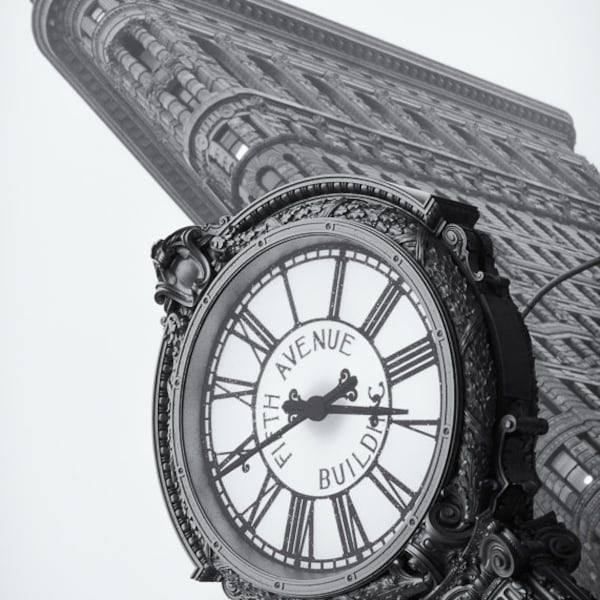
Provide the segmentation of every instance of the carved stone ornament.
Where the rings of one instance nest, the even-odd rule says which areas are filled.
[[[165,330],[155,385],[154,427],[156,454],[165,498],[177,530],[196,567],[193,577],[200,581],[220,581],[229,598],[244,600],[277,600],[288,597],[328,597],[337,600],[389,600],[417,598],[453,600],[590,598],[569,575],[579,563],[579,541],[550,515],[533,520],[532,499],[539,486],[534,464],[535,438],[546,431],[546,422],[537,417],[537,394],[529,336],[508,292],[508,282],[496,273],[490,239],[473,228],[478,217],[476,208],[428,193],[356,177],[338,176],[313,178],[278,189],[216,226],[184,228],[154,246],[152,254],[158,278],[156,300],[165,306]],[[192,487],[193,472],[183,453],[187,433],[184,406],[198,329],[234,274],[243,271],[246,257],[274,251],[278,242],[313,229],[326,235],[339,231],[353,231],[395,251],[389,254],[390,264],[407,262],[427,280],[426,286],[447,323],[449,350],[455,361],[456,418],[451,427],[436,434],[447,438],[451,451],[425,510],[411,518],[410,536],[378,570],[353,584],[351,573],[344,588],[335,593],[305,593],[300,584],[290,587],[283,580],[258,582],[258,576],[249,575],[242,562],[230,560],[231,554],[200,509],[202,491]],[[203,394],[195,387],[196,405]],[[199,341],[206,346],[214,340],[203,338]]]

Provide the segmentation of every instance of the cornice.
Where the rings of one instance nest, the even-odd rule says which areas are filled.
[[[199,216],[208,221],[213,220],[218,216],[216,206],[221,206],[221,211],[227,213],[228,209],[220,204],[212,192],[199,187],[199,177],[195,177],[166,149],[155,139],[149,126],[133,111],[119,103],[111,87],[102,74],[91,62],[84,59],[73,48],[73,34],[66,19],[67,9],[77,4],[78,0],[35,0],[34,4],[33,17],[34,36],[43,53],[58,70],[98,113],[101,117],[192,219],[197,221]],[[217,5],[239,13],[247,12],[249,16],[268,22],[276,18],[274,11],[270,20],[265,11],[270,7],[283,8],[293,14],[298,14],[307,21],[314,20],[321,26],[330,23],[294,8],[271,0],[257,0],[243,3],[239,0],[200,0],[206,5]],[[349,32],[357,38],[365,37],[373,43],[388,46],[393,50],[404,55],[418,57],[422,62],[428,60],[331,23],[332,31],[339,29]],[[545,192],[558,193],[555,190],[520,177],[491,170],[494,174],[503,175],[513,180],[520,180]],[[470,161],[423,146],[422,149],[474,167],[484,168]],[[256,90],[243,90],[249,93],[281,104],[280,100],[260,93]],[[575,194],[564,195],[587,205],[590,201]],[[211,207],[198,196],[209,194],[215,207]],[[292,19],[287,29],[300,27],[298,19]],[[310,37],[318,34],[310,34],[306,26],[297,33]],[[294,104],[296,110],[321,114]],[[323,117],[343,124],[341,120],[324,113]],[[381,130],[380,136],[398,138]],[[216,108],[212,106],[204,106],[202,112]],[[365,129],[354,123],[349,123],[345,125]],[[332,38],[326,37],[325,42],[335,44]],[[410,141],[401,139],[402,143],[414,146]],[[197,123],[197,118],[191,118],[190,125]],[[439,64],[440,69],[452,70]],[[132,3],[131,10],[139,4]],[[144,4],[152,6],[147,0]],[[186,0],[177,0],[183,4]]]
[[[251,19],[280,33],[284,32],[287,38],[291,35],[303,40],[310,46],[318,45],[330,52],[358,59],[414,82],[421,87],[435,91],[445,96],[460,98],[463,103],[479,107],[498,116],[551,132],[566,140],[572,149],[575,142],[575,131],[572,118],[567,112],[466,73],[326,19],[275,0],[180,0],[181,4],[196,8],[203,4],[236,14],[246,22]]]
[[[459,99],[462,103],[514,122],[563,139],[573,148],[575,141],[575,133],[572,117],[564,111],[409,51],[276,0],[178,0],[182,7],[189,6],[190,10],[197,10],[201,5],[232,14],[246,26],[250,20],[279,34],[292,35],[310,46],[318,45],[328,52],[336,54],[346,59],[350,57],[369,64],[373,67],[395,75],[420,87],[447,97]],[[49,9],[59,5],[65,8],[73,0],[34,0],[34,13],[40,17],[49,13]],[[58,27],[58,23],[43,19],[33,28],[37,40],[47,39],[46,27]],[[155,5],[160,6],[160,0],[155,0]]]
[[[489,167],[440,149],[421,144],[384,130],[377,130],[322,112],[289,102],[253,89],[245,88],[237,88],[217,94],[208,102],[197,109],[187,123],[185,133],[185,156],[190,165],[198,165],[200,160],[196,153],[194,146],[203,125],[213,127],[217,121],[209,117],[216,114],[226,105],[232,105],[240,111],[257,106],[262,102],[280,110],[291,109],[306,116],[319,118],[330,124],[334,124],[342,128],[349,128],[355,132],[362,132],[367,138],[375,135],[393,145],[399,150],[404,147],[422,153],[427,153],[435,163],[439,160],[452,162],[472,171],[477,171],[481,176],[500,177],[506,182],[525,187],[550,200],[561,198],[566,202],[572,201],[587,210],[590,215],[597,213],[599,205],[595,201],[581,196],[574,192],[551,187],[540,182],[515,173],[508,173],[496,168]],[[246,166],[253,158],[263,152],[279,145],[283,140],[336,151],[351,156],[352,152],[330,147],[310,139],[291,134],[282,134],[253,145],[236,166],[231,178],[231,190],[234,195],[238,193],[237,187]],[[595,220],[563,217],[565,223],[574,223],[578,228],[595,230]],[[503,203],[510,206],[515,204],[500,195],[493,195],[493,200],[480,190],[477,195],[483,200]],[[527,201],[528,196],[524,192],[521,200],[517,201],[519,208],[537,214]],[[370,161],[382,167],[385,161]],[[463,192],[453,195],[458,198],[464,196]],[[466,200],[472,202],[473,197]]]

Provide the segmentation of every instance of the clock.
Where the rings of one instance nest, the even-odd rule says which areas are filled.
[[[320,220],[281,228],[260,245],[248,248],[216,279],[208,296],[211,300],[194,315],[179,377],[185,380],[178,402],[174,437],[182,443],[175,450],[186,471],[187,493],[222,547],[222,555],[256,585],[266,583],[265,573],[292,594],[328,595],[372,574],[404,544],[428,510],[450,458],[457,405],[456,374],[452,335],[440,303],[411,255],[359,224]]]
[[[197,568],[197,580],[220,580],[231,597],[375,597],[401,588],[425,596],[451,572],[451,554],[466,545],[483,514],[498,516],[519,500],[515,515],[529,516],[536,484],[532,455],[524,454],[517,474],[502,458],[518,447],[531,449],[538,430],[520,431],[510,421],[497,425],[509,397],[513,411],[533,420],[535,390],[527,335],[506,292],[506,284],[495,271],[488,241],[473,229],[477,210],[431,194],[354,178],[320,178],[278,190],[218,225],[183,229],[155,245],[153,256],[159,280],[156,297],[166,307],[165,334],[157,373],[155,403],[155,440],[162,485],[173,520]]]

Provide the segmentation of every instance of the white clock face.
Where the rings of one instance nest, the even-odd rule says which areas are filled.
[[[413,527],[415,510],[434,471],[439,472],[440,446],[449,434],[443,361],[448,352],[444,332],[435,328],[421,299],[399,270],[357,246],[333,241],[295,250],[264,269],[256,279],[239,286],[235,305],[222,320],[207,374],[201,413],[201,443],[216,498],[229,519],[251,547],[276,562],[310,572],[333,571],[357,565],[381,551],[409,522]]]

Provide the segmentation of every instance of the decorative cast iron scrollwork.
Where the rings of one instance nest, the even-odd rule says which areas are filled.
[[[195,307],[215,272],[219,270],[223,263],[223,255],[222,240],[215,234],[229,219],[224,217],[219,225],[202,228],[193,226],[180,229],[166,238],[155,243],[152,249],[152,257],[158,281],[155,293],[155,300],[160,304],[164,304],[167,312],[177,306],[192,308]]]
[[[178,231],[165,240],[161,240],[155,244],[152,250],[152,256],[158,280],[155,296],[156,301],[161,304],[174,302],[185,307],[194,307],[197,303],[203,289],[211,277],[211,266],[209,260],[202,250],[203,243],[197,228],[190,227]]]

